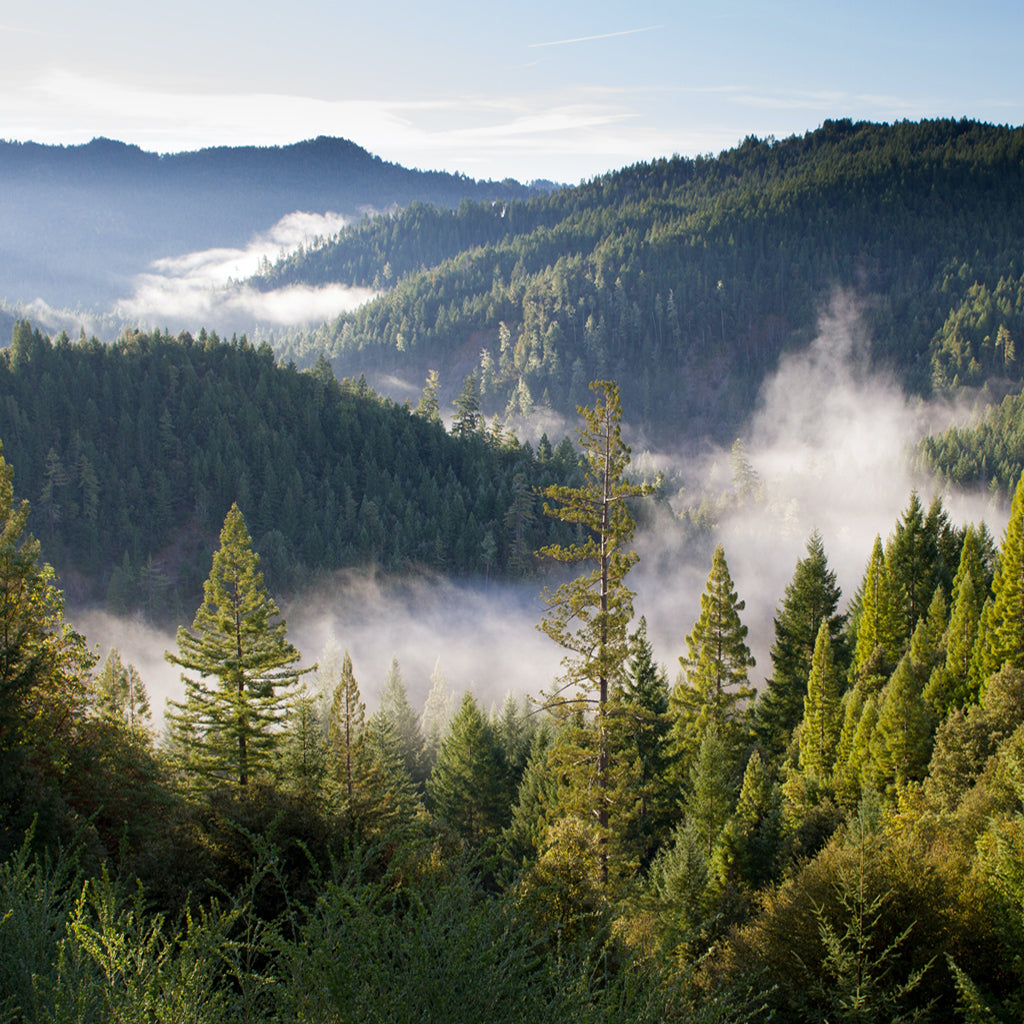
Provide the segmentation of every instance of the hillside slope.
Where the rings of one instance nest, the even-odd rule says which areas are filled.
[[[382,210],[419,201],[446,207],[468,198],[484,201],[527,197],[531,191],[515,182],[477,182],[460,175],[412,170],[381,160],[348,140],[323,137],[283,147],[225,147],[162,155],[100,137],[85,145],[64,147],[0,141],[0,296],[10,301],[43,298],[52,305],[92,307],[123,296],[127,279],[155,259],[218,247],[239,246],[292,211],[335,212],[358,220],[367,210]]]
[[[265,275],[264,287],[295,281],[369,283],[389,289],[379,299],[314,332],[294,337],[279,350],[305,361],[326,350],[340,373],[401,374],[415,382],[432,366],[455,392],[468,372],[477,372],[486,410],[516,412],[544,403],[565,414],[584,398],[589,379],[612,377],[621,384],[624,405],[652,438],[732,437],[751,407],[761,382],[784,351],[806,344],[837,287],[860,299],[874,363],[892,367],[909,391],[923,395],[1000,378],[1017,387],[1024,365],[1006,344],[1021,333],[1024,311],[1021,239],[1024,235],[1024,130],[953,120],[883,125],[836,120],[802,137],[747,141],[715,158],[661,160],[624,169],[574,189],[508,203],[465,203],[452,212],[414,208],[349,229],[320,246],[282,261]]]

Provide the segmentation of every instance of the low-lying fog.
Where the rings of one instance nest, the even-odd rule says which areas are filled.
[[[715,539],[723,544],[757,663],[751,678],[759,686],[769,672],[774,613],[813,529],[819,531],[846,598],[857,589],[876,535],[889,536],[915,487],[926,506],[937,491],[929,481],[911,477],[907,448],[922,434],[950,422],[957,410],[906,400],[889,376],[866,369],[866,348],[855,306],[839,295],[821,321],[818,337],[805,353],[788,356],[766,385],[742,441],[763,488],[758,500],[718,523]],[[413,705],[421,708],[437,661],[456,694],[471,689],[486,708],[501,701],[508,692],[538,694],[557,673],[563,652],[535,627],[545,612],[539,585],[469,585],[441,579],[389,580],[359,572],[341,572],[331,587],[304,594],[284,609],[290,637],[311,663],[333,642],[349,650],[364,699],[374,708],[392,656],[398,659]],[[641,561],[629,578],[637,616],[646,615],[656,655],[674,679],[710,568],[711,545],[686,543],[670,521],[636,536]],[[141,671],[158,716],[167,697],[183,692],[177,673],[162,657],[175,640],[147,626],[97,613],[76,615],[75,623],[104,654],[112,644]],[[682,480],[705,481],[711,490],[731,487],[730,451],[711,453],[701,464],[683,463],[670,452],[634,453],[635,465],[647,471],[662,467]],[[1008,512],[986,495],[942,494],[944,504],[956,524],[985,521],[1000,540]],[[699,487],[685,492],[677,502],[697,501]]]

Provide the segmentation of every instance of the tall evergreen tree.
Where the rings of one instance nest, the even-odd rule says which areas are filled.
[[[428,692],[420,724],[420,732],[424,739],[426,764],[431,770],[437,759],[443,738],[448,730],[456,710],[455,706],[456,698],[448,684],[438,657],[430,678],[431,685]]]
[[[831,777],[841,725],[838,675],[832,657],[828,623],[822,620],[813,654],[812,665],[808,680],[799,743],[799,765],[801,771],[823,780]]]
[[[151,716],[148,693],[135,665],[124,666],[117,648],[111,648],[100,672],[95,679],[101,712],[104,716],[122,723],[133,732],[147,730]]]
[[[510,812],[510,796],[497,742],[492,730],[472,695],[467,693],[442,742],[437,762],[427,784],[427,791],[433,813],[469,844],[476,846],[485,839],[495,837],[507,823]]]
[[[884,549],[880,536],[876,536],[872,553],[862,584],[857,595],[855,616],[856,640],[852,668],[855,681],[870,680],[871,689],[879,690],[895,665],[900,647],[901,620],[895,611],[891,582]]]
[[[923,778],[930,758],[935,721],[923,699],[920,681],[907,654],[901,660],[891,679],[882,692],[880,699],[877,723],[869,740],[870,772],[874,787],[880,792],[892,791],[897,786]]]
[[[636,845],[640,866],[647,866],[662,841],[668,834],[675,804],[669,768],[669,687],[665,669],[655,663],[651,644],[647,635],[646,619],[641,618],[637,629],[632,635],[633,652],[627,663],[621,686],[621,697],[612,727],[616,737],[614,746],[636,766],[635,790],[638,801],[630,839]]]
[[[700,614],[686,638],[687,654],[678,658],[684,674],[673,688],[670,707],[673,718],[673,745],[681,767],[690,764],[709,725],[714,724],[722,741],[734,755],[750,737],[749,704],[756,691],[748,684],[748,669],[754,666],[755,661],[746,642],[747,628],[739,619],[746,603],[738,599],[729,571],[723,546],[716,547],[705,590],[700,599]]]
[[[774,621],[775,638],[771,648],[772,675],[759,695],[755,713],[758,738],[772,756],[781,756],[793,730],[800,720],[815,647],[822,622],[827,623],[832,658],[838,672],[845,673],[847,654],[844,630],[846,616],[837,611],[841,593],[835,573],[828,566],[821,536],[816,530],[807,542],[807,556],[798,562]]]
[[[987,646],[986,675],[992,675],[1006,664],[1018,669],[1024,667],[1024,474],[1021,475],[1011,505],[1010,515],[1001,549],[999,566],[993,582],[993,603],[984,638],[978,637]]]
[[[409,702],[407,689],[397,658],[392,657],[380,699],[380,711],[391,723],[406,772],[418,791],[422,792],[428,773],[423,735],[420,729],[418,716]]]
[[[365,708],[354,673],[350,653],[345,650],[341,667],[332,695],[328,721],[328,735],[334,755],[338,778],[344,797],[350,802],[354,800],[360,780],[360,756],[364,740],[365,720]]]
[[[279,736],[279,727],[286,717],[292,689],[302,673],[297,664],[301,655],[287,639],[286,626],[265,587],[257,556],[240,510],[236,503],[227,514],[209,576],[204,586],[204,601],[197,611],[191,631],[181,627],[177,633],[178,652],[165,652],[167,660],[184,669],[185,701],[171,703],[167,718],[189,754],[187,768],[209,779],[229,780],[244,790],[256,773],[269,769]]]
[[[560,586],[554,594],[544,591],[549,610],[539,627],[569,652],[564,661],[560,687],[546,699],[549,705],[567,712],[593,706],[597,736],[592,772],[596,822],[603,838],[609,826],[610,757],[608,727],[610,687],[622,671],[629,652],[628,626],[633,613],[632,594],[624,580],[639,556],[627,547],[636,528],[627,501],[649,492],[647,488],[626,481],[631,451],[621,438],[621,407],[618,388],[613,382],[597,381],[590,386],[599,396],[593,408],[578,408],[584,424],[578,431],[586,462],[584,483],[579,487],[552,485],[545,490],[545,513],[586,530],[585,542],[568,546],[556,545],[543,548],[541,554],[569,564],[593,564],[590,572]],[[607,860],[601,866],[602,880],[608,881]]]

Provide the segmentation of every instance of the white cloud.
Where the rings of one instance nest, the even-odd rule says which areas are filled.
[[[136,277],[132,295],[117,302],[115,313],[121,318],[168,326],[186,326],[202,323],[222,331],[236,329],[248,330],[252,325],[296,326],[326,321],[375,297],[372,289],[333,284],[319,287],[299,285],[263,292],[237,282],[256,273],[264,257],[271,260],[321,236],[330,236],[345,226],[346,219],[335,213],[317,214],[298,212],[285,216],[268,231],[255,237],[245,249],[219,248],[157,260],[148,273]]]

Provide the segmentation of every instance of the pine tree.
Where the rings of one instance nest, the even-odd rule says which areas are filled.
[[[433,813],[466,842],[476,846],[485,839],[496,836],[507,822],[510,811],[510,799],[497,742],[490,727],[472,695],[467,693],[442,742],[437,762],[427,784],[427,792]]]
[[[762,889],[775,877],[781,852],[783,836],[781,792],[769,769],[756,749],[747,762],[735,811],[727,823],[719,842],[720,873],[726,878],[734,880],[751,892]]]
[[[95,679],[101,715],[126,725],[131,732],[143,732],[147,729],[151,715],[148,694],[135,665],[124,666],[117,648],[111,648],[100,672]]]
[[[409,702],[406,686],[396,657],[392,657],[380,699],[380,710],[391,723],[406,772],[420,793],[428,775],[424,740],[419,724],[419,718]]]
[[[841,727],[838,677],[832,658],[828,624],[824,621],[820,625],[808,681],[799,741],[799,767],[803,773],[824,780],[831,776]]]
[[[266,588],[241,510],[234,504],[225,520],[209,577],[204,584],[204,601],[196,613],[191,631],[181,627],[177,633],[178,653],[165,652],[167,660],[184,669],[185,699],[182,703],[170,701],[169,724],[189,754],[186,768],[210,780],[229,780],[244,790],[257,773],[270,769],[281,726],[287,715],[291,691],[303,671],[296,666],[301,655],[286,638],[286,626]]]
[[[567,547],[556,545],[543,548],[541,554],[569,564],[592,563],[593,570],[545,595],[549,610],[539,627],[569,652],[563,660],[561,686],[546,698],[549,706],[568,714],[585,707],[595,708],[596,747],[590,772],[595,784],[580,780],[580,791],[592,790],[600,845],[604,849],[610,820],[611,761],[607,724],[611,684],[621,673],[629,652],[628,626],[633,613],[632,594],[624,580],[639,556],[627,548],[636,527],[626,501],[647,493],[649,489],[625,481],[631,449],[621,439],[621,407],[617,385],[601,380],[590,386],[599,396],[594,408],[578,408],[584,422],[578,433],[586,461],[584,484],[576,488],[552,485],[545,490],[545,513],[586,530],[586,541]],[[607,858],[602,859],[602,881],[608,882]]]
[[[771,648],[772,674],[759,696],[755,712],[758,737],[770,755],[778,757],[784,752],[792,732],[800,720],[813,653],[822,621],[827,623],[832,656],[838,672],[845,672],[848,656],[843,632],[846,616],[837,611],[841,593],[834,571],[829,569],[820,534],[816,530],[807,542],[807,556],[798,563],[774,621],[775,639]]]
[[[880,536],[876,536],[872,553],[857,599],[855,619],[856,639],[852,668],[855,680],[869,679],[872,689],[880,689],[895,664],[899,649],[899,624],[895,615],[889,573]]]
[[[354,800],[360,777],[359,764],[365,729],[365,708],[354,673],[350,653],[345,649],[341,668],[331,696],[331,703],[328,720],[328,736],[333,753],[339,782],[345,799],[350,802]]]
[[[893,790],[896,786],[923,778],[930,756],[933,737],[934,721],[922,697],[920,679],[914,671],[909,655],[904,656],[881,695],[877,721],[869,742],[870,774],[873,785],[881,793]]]
[[[424,739],[426,765],[431,769],[436,762],[443,738],[447,732],[455,712],[455,696],[448,684],[442,669],[440,658],[437,658],[430,680],[431,684],[426,700],[420,722],[420,732]]]
[[[709,725],[713,723],[726,747],[734,756],[749,737],[748,704],[756,692],[748,683],[748,669],[756,664],[746,643],[747,629],[739,617],[746,604],[738,599],[727,565],[722,545],[717,545],[705,590],[700,599],[701,611],[691,631],[686,637],[688,655],[678,658],[684,674],[672,690],[670,712],[673,716],[673,748],[681,767],[691,762]]]
[[[613,745],[621,756],[637,764],[636,791],[638,805],[629,841],[635,844],[640,865],[647,866],[669,829],[675,803],[669,768],[669,687],[665,670],[654,662],[653,650],[647,635],[646,619],[641,618],[637,629],[631,638],[633,650],[621,682],[621,697],[611,726],[615,735]]]
[[[476,373],[470,373],[465,379],[462,389],[455,403],[455,414],[451,430],[453,435],[466,440],[482,432],[484,421],[480,407],[480,391]]]
[[[933,671],[924,693],[925,699],[940,719],[955,707],[963,707],[978,700],[978,692],[971,687],[971,663],[980,623],[980,609],[976,597],[974,571],[963,557],[960,570],[954,583],[953,604],[948,626],[944,635],[945,663]],[[965,539],[964,554],[968,556],[968,543]],[[974,536],[970,530],[967,537]]]
[[[991,675],[1007,664],[1017,669],[1024,667],[1024,473],[1017,486],[1011,506],[1010,515],[1001,550],[999,567],[993,582],[993,603],[984,639],[988,652],[986,659],[986,675]]]

